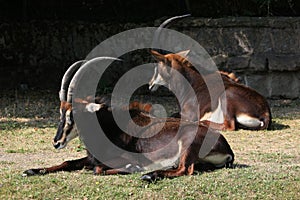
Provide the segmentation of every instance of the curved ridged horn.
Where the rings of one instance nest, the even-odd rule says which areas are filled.
[[[67,90],[71,81],[71,80],[76,72],[85,61],[86,63],[86,60],[81,60],[72,64],[65,73],[62,79],[61,83],[61,87],[59,93],[59,97],[60,101],[67,101]]]
[[[111,57],[97,57],[90,60],[83,64],[81,68],[76,72],[71,81],[68,88],[67,98],[67,102],[70,103],[72,103],[72,100],[74,88],[81,75],[81,73],[82,73],[90,67],[94,65],[90,65],[94,62],[97,62],[103,60],[109,60],[118,61],[122,61],[122,60],[117,58]]]
[[[153,41],[152,46],[156,45],[158,43],[158,39],[160,35],[162,28],[164,28],[168,25],[170,25],[170,23],[176,21],[174,20],[185,18],[191,16],[191,14],[184,14],[186,15],[177,16],[170,18],[166,20],[159,26],[155,32],[154,38]]]

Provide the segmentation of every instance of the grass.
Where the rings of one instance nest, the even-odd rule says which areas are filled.
[[[84,156],[85,152],[81,142],[77,139],[71,142],[66,149],[58,151],[52,148],[51,141],[55,134],[58,117],[58,107],[59,103],[56,96],[52,92],[42,91],[45,100],[40,100],[41,92],[31,92],[27,94],[17,94],[9,92],[1,96],[0,131],[0,199],[282,199],[299,199],[300,193],[300,100],[290,101],[271,101],[272,111],[274,118],[273,131],[247,131],[243,130],[223,133],[231,145],[236,157],[234,169],[222,169],[211,172],[197,173],[195,175],[163,180],[150,184],[140,180],[140,174],[105,176],[94,176],[91,171],[83,170],[72,172],[61,172],[44,176],[22,177],[22,172],[27,169],[36,167],[49,166],[60,163],[66,160],[79,158]]]

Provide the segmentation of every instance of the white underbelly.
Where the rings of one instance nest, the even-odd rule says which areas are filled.
[[[264,126],[264,122],[259,120],[260,119],[249,116],[245,114],[241,114],[236,117],[237,122],[247,127],[253,128],[257,127],[261,127]]]
[[[221,167],[225,165],[228,162],[232,160],[232,156],[229,154],[212,154],[214,155],[209,155],[204,158],[201,158],[202,161],[213,164],[214,165],[217,167]]]

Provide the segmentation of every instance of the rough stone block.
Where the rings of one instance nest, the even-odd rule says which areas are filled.
[[[287,98],[292,99],[299,98],[300,96],[300,72],[268,72],[270,73],[256,74],[252,74],[246,75],[243,77],[246,85],[258,91],[259,93],[268,98]]]
[[[261,94],[266,97],[270,97],[270,88],[271,88],[269,79],[269,75],[267,74],[251,74],[249,75],[245,75],[243,78],[246,86],[247,85],[249,87],[254,89]]]
[[[249,69],[255,71],[267,71],[267,67],[268,65],[266,56],[262,55],[254,55],[256,56],[252,56],[249,64]]]
[[[248,68],[249,66],[250,57],[246,56],[239,56],[237,57],[232,57],[228,59],[228,64],[227,62],[228,68],[229,68],[233,70],[242,69]]]
[[[299,98],[300,96],[300,91],[299,89],[300,85],[300,81],[299,76],[300,78],[300,72],[275,72],[271,74],[271,79],[269,79],[270,83],[268,84],[271,86],[269,96],[273,97],[282,98],[292,98],[290,99]]]
[[[269,70],[276,71],[300,71],[300,54],[298,55],[293,54],[291,55],[276,55],[272,54],[267,56],[268,60],[268,66]]]

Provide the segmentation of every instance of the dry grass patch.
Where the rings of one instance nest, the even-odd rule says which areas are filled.
[[[64,172],[34,177],[21,177],[22,172],[30,168],[59,164],[65,160],[83,157],[85,153],[78,139],[71,142],[66,149],[59,151],[52,147],[51,140],[55,134],[58,117],[58,102],[56,93],[42,91],[41,93],[23,94],[7,93],[0,98],[0,199],[282,199],[299,199],[300,193],[300,100],[292,101],[272,101],[272,111],[275,122],[271,131],[249,131],[241,130],[233,132],[223,132],[236,155],[235,169],[224,169],[171,179],[165,179],[154,184],[150,184],[140,181],[140,173],[124,176],[94,176],[91,171],[82,170],[70,173]],[[161,101],[168,103],[168,99],[156,99],[157,103]],[[41,95],[47,100],[39,100]]]

